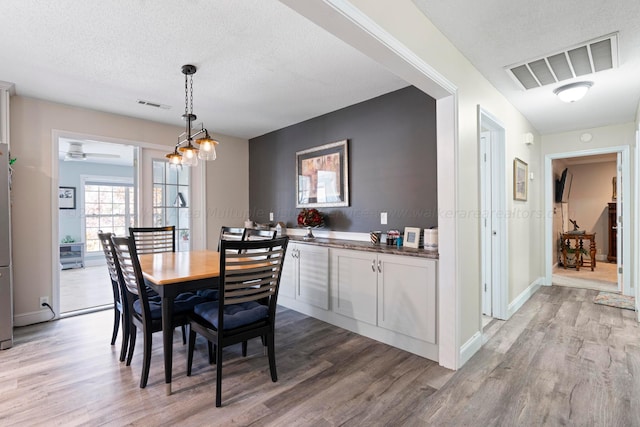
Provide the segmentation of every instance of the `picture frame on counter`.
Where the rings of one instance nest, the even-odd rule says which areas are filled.
[[[319,207],[334,207],[349,206],[348,146],[346,139],[296,152],[296,208]]]
[[[419,248],[420,238],[421,229],[416,227],[405,227],[404,232],[403,246],[414,248]]]

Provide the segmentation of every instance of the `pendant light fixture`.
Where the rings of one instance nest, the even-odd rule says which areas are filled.
[[[193,75],[198,69],[193,65],[188,64],[182,66],[182,72],[185,76],[185,111],[181,118],[186,121],[185,132],[178,136],[178,141],[174,148],[173,152],[166,155],[172,165],[198,166],[198,159],[205,160],[214,160],[217,158],[215,147],[219,142],[211,138],[207,130],[202,126],[200,130],[192,131],[192,123],[198,118],[193,112]],[[194,141],[199,147],[194,146]]]

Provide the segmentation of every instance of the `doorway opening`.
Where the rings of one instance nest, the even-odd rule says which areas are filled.
[[[507,295],[506,282],[507,272],[506,217],[499,214],[506,211],[505,140],[505,128],[496,118],[478,106],[480,179],[481,229],[481,330],[494,318],[506,320],[507,314]]]
[[[136,148],[130,145],[116,144],[90,139],[59,137],[58,142],[58,188],[71,189],[74,201],[65,208],[60,205],[58,220],[59,262],[59,302],[57,311],[62,317],[109,308],[113,308],[113,293],[102,249],[96,234],[101,231],[123,236],[128,234],[128,227],[134,225],[136,217],[135,186],[136,170],[135,166]]]
[[[547,155],[545,159],[545,203],[548,214],[545,222],[546,244],[546,283],[631,295],[629,272],[625,272],[624,266],[630,266],[629,250],[630,234],[627,220],[630,216],[629,203],[622,202],[630,200],[629,147],[611,147],[605,148]],[[569,182],[565,176],[571,176],[570,191],[566,188]],[[586,234],[585,242],[579,237]]]

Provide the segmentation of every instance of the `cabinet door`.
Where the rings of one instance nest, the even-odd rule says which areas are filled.
[[[296,298],[301,301],[327,310],[329,297],[328,286],[328,248],[310,245],[298,244],[298,285]]]
[[[354,319],[376,325],[377,309],[377,254],[368,252],[335,249],[331,251],[331,306],[333,311]]]
[[[387,255],[378,255],[381,271],[378,277],[378,326],[427,342],[436,344],[436,261],[416,258]]]
[[[279,291],[279,296],[283,296],[294,299],[296,294],[297,274],[297,248],[295,244],[289,244],[285,256],[282,269]]]

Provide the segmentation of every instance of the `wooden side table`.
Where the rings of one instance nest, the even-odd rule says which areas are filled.
[[[583,255],[584,247],[583,240],[589,240],[589,251],[590,259],[587,265],[591,267],[591,271],[594,271],[596,264],[596,248],[595,233],[576,234],[574,233],[563,233],[562,238],[563,242],[562,249],[563,264],[565,269],[567,268],[567,253],[571,248],[571,240],[575,241],[575,244],[573,248],[575,251],[575,261],[576,271],[579,271],[580,267],[584,266],[584,260]]]

